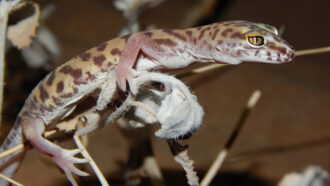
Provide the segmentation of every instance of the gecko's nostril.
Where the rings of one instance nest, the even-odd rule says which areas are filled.
[[[293,59],[295,55],[294,51],[292,50],[288,52],[287,56],[291,59]]]

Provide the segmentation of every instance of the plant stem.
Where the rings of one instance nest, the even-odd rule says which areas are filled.
[[[0,126],[2,122],[2,116],[3,96],[4,82],[5,64],[5,54],[6,38],[7,24],[10,10],[10,6],[8,2],[6,1],[1,1],[0,4]]]

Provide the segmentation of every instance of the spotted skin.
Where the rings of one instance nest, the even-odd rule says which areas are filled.
[[[83,163],[83,160],[73,157],[78,152],[64,149],[43,138],[45,127],[66,117],[73,111],[76,105],[91,94],[100,90],[99,97],[106,94],[110,97],[102,97],[97,101],[96,108],[101,110],[111,100],[112,92],[108,85],[115,79],[122,90],[127,91],[126,82],[131,86],[130,81],[137,76],[137,72],[146,72],[157,69],[177,69],[185,67],[194,62],[219,62],[231,64],[238,64],[244,61],[252,61],[268,63],[283,63],[291,61],[294,56],[294,51],[291,46],[278,36],[277,30],[272,26],[244,21],[230,21],[181,30],[173,29],[161,29],[136,33],[105,42],[96,47],[89,50],[60,66],[44,78],[31,93],[19,114],[12,130],[1,147],[1,152],[22,143],[26,140],[36,149],[40,152],[50,155],[58,166],[62,169],[70,181],[74,184],[72,173],[84,176],[85,174],[73,166],[74,163]],[[0,160],[0,171],[10,177],[13,176],[25,151],[21,150]],[[246,39],[246,33],[255,32],[263,36],[265,42],[263,46],[252,46]],[[9,165],[6,162],[18,158]]]
[[[127,91],[127,81],[129,86],[134,86],[129,82],[139,74],[134,72],[142,69],[146,70],[157,69],[176,69],[185,67],[194,62],[219,62],[231,64],[238,64],[244,61],[250,61],[268,63],[276,63],[276,64],[288,62],[292,60],[294,56],[294,51],[292,47],[278,35],[276,28],[265,24],[248,22],[249,21],[230,21],[181,30],[171,29],[162,29],[131,34],[121,54],[116,72],[117,82],[122,91]],[[248,35],[255,34],[262,37],[264,44],[261,46],[254,46],[246,40]]]

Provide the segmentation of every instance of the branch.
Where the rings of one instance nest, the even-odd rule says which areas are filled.
[[[1,2],[0,0],[0,126],[2,122],[2,116],[3,96],[4,84],[5,64],[5,55],[6,37],[8,20],[10,12],[18,6],[21,1],[22,0],[14,0],[10,1],[6,0],[2,0]]]
[[[242,128],[250,112],[254,107],[259,99],[261,95],[261,91],[257,90],[255,91],[254,91],[247,103],[245,108],[241,115],[240,119],[236,125],[233,132],[232,133],[225,145],[224,149],[220,151],[216,158],[207,172],[201,183],[201,186],[208,186],[211,182],[212,180],[215,176],[222,165],[226,157],[234,142]]]

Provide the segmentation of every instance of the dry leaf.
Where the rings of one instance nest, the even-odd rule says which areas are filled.
[[[33,15],[22,20],[16,24],[11,26],[9,26],[8,31],[8,35],[7,35],[14,45],[20,49],[28,46],[32,43],[32,39],[36,34],[36,29],[39,24],[40,10],[38,4],[32,2],[34,9],[35,10]]]

